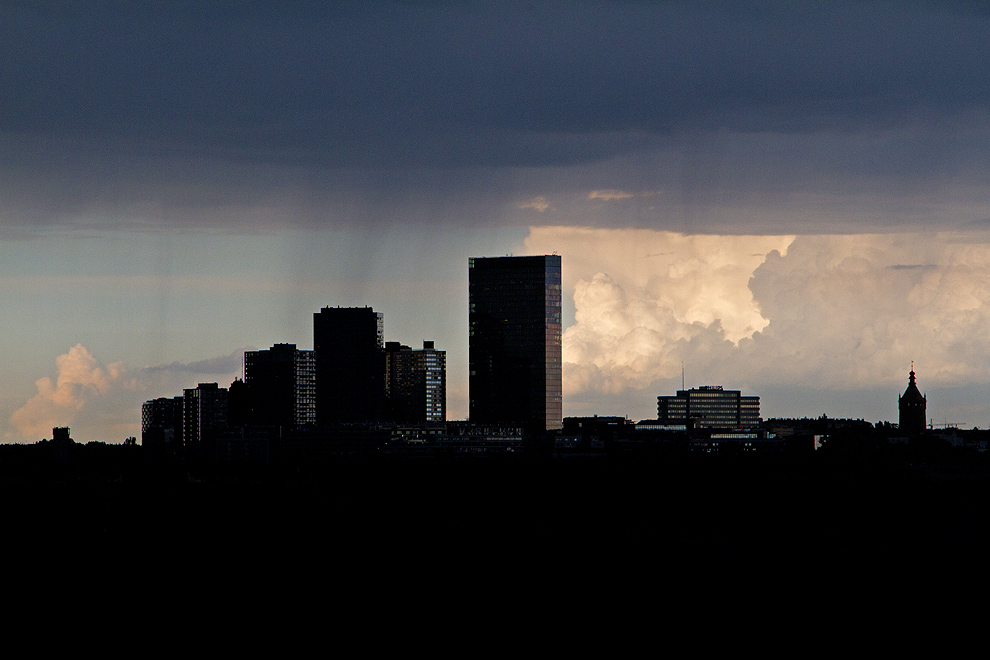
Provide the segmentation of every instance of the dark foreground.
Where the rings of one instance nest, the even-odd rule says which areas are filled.
[[[769,600],[781,604],[832,593],[864,579],[884,590],[960,583],[982,577],[986,562],[986,506],[990,499],[990,468],[984,465],[895,465],[830,462],[814,457],[737,457],[732,459],[652,456],[549,459],[465,459],[440,462],[345,460],[309,469],[199,473],[134,461],[110,470],[82,472],[63,469],[2,470],[4,556],[8,586],[100,593],[121,598],[178,598],[198,603],[272,597],[293,600],[306,595],[355,608],[419,609],[425,596],[459,608],[504,601],[551,611],[634,607],[637,602],[677,603],[679,607],[737,607]]]

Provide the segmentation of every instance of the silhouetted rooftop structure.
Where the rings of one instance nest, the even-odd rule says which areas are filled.
[[[899,396],[899,429],[903,432],[910,434],[918,434],[924,432],[926,425],[926,412],[927,398],[919,390],[916,383],[916,375],[912,365],[912,369],[909,374],[909,383],[903,395]]]

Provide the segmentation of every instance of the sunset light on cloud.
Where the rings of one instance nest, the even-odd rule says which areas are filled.
[[[112,395],[115,390],[135,389],[136,381],[128,375],[126,368],[121,361],[102,367],[90,351],[78,343],[56,359],[57,378],[43,377],[36,382],[38,392],[21,407],[12,414],[10,420],[17,434],[8,433],[6,437],[32,438],[46,436],[54,426],[67,426],[74,422],[81,410],[95,399]]]
[[[595,392],[614,395],[636,391],[645,403],[653,392],[672,390],[685,365],[693,384],[725,383],[758,391],[774,386],[822,384],[831,389],[862,390],[879,384],[894,392],[904,379],[904,367],[913,361],[924,371],[929,388],[984,383],[990,364],[990,234],[969,232],[846,235],[744,236],[681,235],[669,232],[543,227],[532,229],[525,246],[534,254],[555,247],[563,257],[565,287],[573,293],[574,323],[564,330],[563,345],[565,394],[578,397]],[[990,404],[980,414],[990,416]]]

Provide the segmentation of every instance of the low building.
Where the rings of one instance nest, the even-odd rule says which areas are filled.
[[[760,410],[760,400],[758,396],[743,396],[739,390],[726,390],[721,386],[704,386],[678,391],[676,396],[658,396],[658,425],[674,430],[682,427],[686,429],[697,428],[725,429],[730,428],[757,428],[761,425]]]

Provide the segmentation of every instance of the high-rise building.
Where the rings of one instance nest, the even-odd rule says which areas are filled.
[[[658,396],[658,420],[661,425],[680,426],[695,428],[751,428],[761,426],[759,396],[742,396],[739,390],[724,390],[722,386],[701,386],[703,387],[677,391],[676,396]]]
[[[354,422],[378,421],[384,418],[385,382],[383,315],[368,307],[356,308],[324,307],[314,315],[314,345],[316,373],[316,420],[321,425]]]
[[[561,258],[557,255],[542,256],[475,258],[469,260],[469,382],[470,394],[469,413],[471,422],[521,425],[532,431],[560,429],[562,424],[561,337]]]
[[[142,446],[157,447],[167,445],[181,445],[183,420],[182,416],[183,404],[183,397],[164,397],[146,401],[142,407]]]
[[[926,395],[922,395],[916,384],[915,373],[912,363],[912,369],[909,374],[909,384],[903,395],[899,396],[899,429],[904,432],[914,434],[922,433],[926,427],[926,408],[927,402]]]
[[[434,341],[425,341],[422,350],[414,350],[397,342],[385,342],[387,416],[392,422],[445,422],[445,351],[435,349]]]
[[[184,390],[182,413],[183,417],[183,445],[196,451],[203,451],[205,456],[212,456],[212,446],[220,432],[227,427],[227,389],[219,387],[217,383],[199,383],[196,388]]]
[[[295,344],[275,344],[270,350],[246,351],[244,355],[244,380],[247,401],[246,422],[250,424],[289,427],[299,427],[316,423],[316,401],[315,356],[314,351],[297,349]]]

